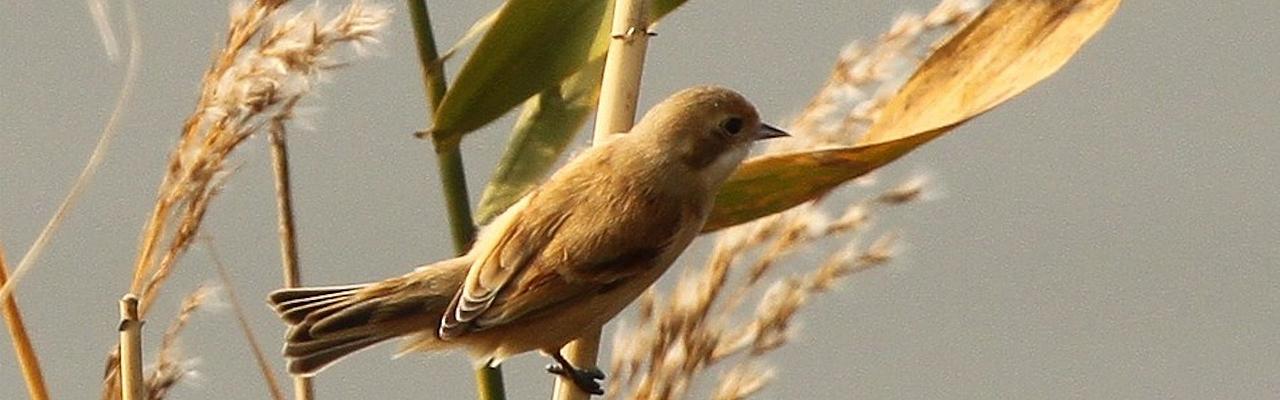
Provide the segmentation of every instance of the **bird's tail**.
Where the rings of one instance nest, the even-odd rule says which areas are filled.
[[[288,372],[311,376],[345,356],[389,339],[418,332],[434,332],[438,327],[441,316],[461,284],[470,262],[461,257],[422,267],[407,275],[373,283],[356,285],[281,289],[269,294],[269,302],[285,322],[290,325],[285,341],[284,354],[288,359]]]

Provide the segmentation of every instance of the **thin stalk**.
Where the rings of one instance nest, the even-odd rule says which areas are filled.
[[[649,34],[648,0],[618,0],[615,4],[614,17],[611,30],[613,39],[608,51],[603,74],[600,98],[593,135],[593,145],[599,145],[608,141],[612,134],[630,131],[634,123],[640,83]],[[596,365],[601,335],[601,331],[597,328],[565,346],[562,353],[575,367],[583,368]],[[554,400],[584,400],[591,396],[582,391],[568,379],[557,378],[553,396]]]
[[[408,0],[415,37],[426,91],[431,111],[436,110],[446,94],[447,88],[444,75],[444,69],[438,54],[428,10],[425,0]]]
[[[612,40],[608,51],[602,79],[600,99],[597,111],[593,143],[598,144],[608,140],[611,135],[628,131],[633,125],[637,110],[637,102],[649,35],[649,24],[647,8],[648,2],[643,0],[618,0],[615,4],[615,9],[612,30]]]
[[[298,252],[292,202],[291,179],[288,157],[288,146],[286,136],[283,128],[278,121],[273,121],[272,126],[269,133],[275,183],[278,211],[278,234],[281,248],[282,264],[282,273],[285,287],[299,287],[301,283],[300,272],[298,268]]]
[[[461,255],[468,250],[475,235],[475,228],[470,208],[462,156],[458,144],[434,142],[447,210],[456,254]],[[431,114],[438,108],[447,90],[443,62],[440,60],[432,28],[428,9],[425,0],[407,0],[408,6],[414,30],[418,53]],[[502,400],[506,398],[501,369],[484,366],[477,369],[475,373],[478,400]]]
[[[36,353],[31,343],[18,306],[15,297],[9,296],[3,300],[3,314],[11,337],[16,359],[26,384],[29,396],[33,400],[48,400],[49,397]],[[8,268],[5,262],[3,247],[0,247],[0,285],[4,285],[7,280]]]
[[[441,176],[451,234],[456,254],[461,255],[467,252],[475,235],[476,231],[472,218],[465,173],[461,152],[457,145],[451,145],[436,143],[437,155],[437,165]]]
[[[283,400],[285,397],[272,371],[271,366],[247,319],[247,315],[238,296],[226,267],[218,255],[211,242],[205,241],[206,248],[213,263],[220,281],[227,294],[228,301],[236,318],[238,325],[248,344],[266,384],[273,400]]]
[[[298,265],[298,252],[292,202],[291,177],[289,170],[288,149],[283,118],[277,117],[272,120],[269,132],[278,210],[278,234],[280,243],[283,281],[286,288],[299,287],[302,282]],[[309,400],[315,397],[310,377],[293,376],[294,398],[298,400]]]
[[[141,330],[142,322],[139,316],[138,308],[139,300],[137,296],[131,293],[126,295],[119,301],[120,313],[119,337],[120,359],[120,384],[122,400],[145,400],[145,387],[143,381],[141,339]]]

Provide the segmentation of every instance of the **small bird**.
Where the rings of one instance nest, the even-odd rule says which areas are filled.
[[[629,133],[583,152],[482,229],[472,249],[465,255],[420,267],[403,276],[360,285],[281,289],[269,294],[269,301],[289,327],[284,351],[291,374],[313,375],[342,357],[388,339],[407,337],[401,353],[466,348],[477,365],[496,365],[514,355],[538,349],[557,361],[547,371],[568,378],[586,393],[601,394],[602,372],[574,367],[558,351],[574,339],[607,323],[663,274],[701,230],[722,184],[747,156],[752,141],[789,135],[761,121],[754,106],[740,94],[722,87],[702,86],[682,90],[653,107]]]

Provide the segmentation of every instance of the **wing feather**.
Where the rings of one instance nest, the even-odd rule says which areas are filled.
[[[445,340],[476,329],[474,322],[488,311],[501,292],[555,236],[556,232],[572,213],[571,207],[549,212],[529,213],[528,204],[539,194],[535,192],[527,196],[494,221],[497,236],[490,244],[483,238],[476,243],[481,254],[472,266],[464,283],[444,317],[438,335]]]

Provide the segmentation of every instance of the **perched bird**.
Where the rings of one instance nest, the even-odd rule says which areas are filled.
[[[403,276],[361,285],[284,289],[271,293],[268,300],[290,326],[284,350],[292,374],[313,374],[346,355],[388,339],[406,336],[403,352],[466,348],[478,365],[496,365],[511,356],[537,349],[556,360],[547,371],[567,377],[587,393],[601,394],[601,372],[576,368],[559,354],[560,347],[609,321],[664,273],[701,230],[721,186],[747,155],[752,141],[783,136],[787,133],[761,122],[755,107],[741,95],[723,87],[703,86],[682,90],[653,107],[630,132],[580,154],[483,229],[468,254],[421,267]]]

